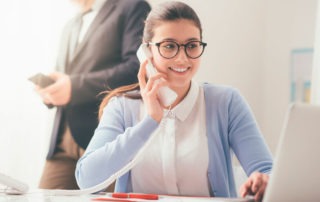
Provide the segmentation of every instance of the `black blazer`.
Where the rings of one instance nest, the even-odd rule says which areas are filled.
[[[98,108],[102,98],[97,95],[102,91],[137,82],[137,74],[139,67],[139,62],[136,56],[136,52],[142,40],[142,36],[145,18],[150,10],[150,6],[146,1],[140,0],[108,0],[99,12],[87,32],[82,42],[78,46],[72,59],[68,57],[68,44],[72,25],[76,19],[72,19],[66,26],[63,32],[57,64],[57,70],[66,73],[70,76],[72,84],[72,92],[70,104],[59,108],[58,106],[52,133],[49,151],[47,158],[51,158],[54,153],[58,137],[62,132],[62,124],[66,121],[77,144],[85,149],[91,138],[98,123]]]

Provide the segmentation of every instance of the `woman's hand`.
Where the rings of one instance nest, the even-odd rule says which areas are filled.
[[[245,183],[241,186],[240,191],[241,196],[244,197],[249,194],[252,195],[254,195],[254,199],[257,201],[261,201],[263,197],[265,190],[269,180],[269,175],[257,172],[255,172],[251,174]]]
[[[148,114],[159,123],[161,120],[163,116],[163,107],[159,101],[158,96],[158,92],[160,87],[166,85],[165,75],[160,73],[155,74],[157,75],[152,75],[147,81],[146,78],[146,67],[148,63],[147,59],[145,62],[141,63],[139,71],[138,76],[139,83],[142,97],[147,110]],[[164,78],[162,79],[159,78]]]

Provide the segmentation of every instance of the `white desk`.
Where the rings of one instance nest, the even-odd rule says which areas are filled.
[[[8,195],[1,193],[0,196],[0,202],[96,202],[92,199],[100,197],[107,197],[104,195],[91,195],[69,196],[55,196],[46,194],[45,192],[38,191],[22,195]],[[169,202],[249,202],[253,200],[245,199],[236,199],[214,198],[209,198],[187,197],[166,197],[160,196],[160,199],[156,201]],[[155,200],[140,200],[138,201],[145,202],[143,201],[155,202]],[[134,199],[135,202],[139,199]]]
[[[0,202],[94,202],[90,199],[95,197],[97,196],[48,196],[44,194],[35,194],[15,195],[10,195],[0,194]]]

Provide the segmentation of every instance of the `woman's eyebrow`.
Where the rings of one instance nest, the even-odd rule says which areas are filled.
[[[176,39],[172,38],[165,38],[160,41],[171,41],[178,42],[178,43],[180,42]],[[192,38],[189,38],[183,42],[196,41],[202,41],[198,38],[194,38],[196,37]]]

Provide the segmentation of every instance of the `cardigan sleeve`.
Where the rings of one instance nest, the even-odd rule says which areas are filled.
[[[233,90],[230,99],[228,109],[228,129],[229,139],[230,145],[238,159],[245,171],[248,176],[252,173],[256,171],[264,173],[270,173],[272,166],[272,156],[262,135],[259,129],[252,112],[249,106],[243,97],[239,93],[237,90]]]
[[[154,130],[158,127],[158,123],[149,116],[147,116],[134,126],[128,127],[126,123],[131,116],[130,111],[136,111],[131,108],[135,107],[139,107],[139,105],[124,105],[125,101],[129,98],[121,98],[116,98],[111,100],[105,108],[99,124],[89,144],[83,157],[80,158],[77,164],[75,175],[76,175],[77,182],[80,188],[86,188],[91,187],[103,182],[133,159],[135,155],[148,139]]]

